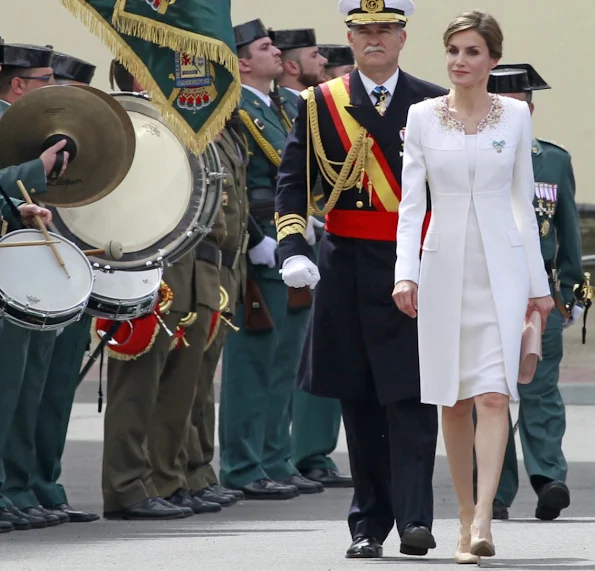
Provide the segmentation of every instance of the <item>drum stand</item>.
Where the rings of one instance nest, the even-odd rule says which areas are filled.
[[[79,375],[79,384],[82,382],[87,374],[100,356],[103,356],[103,350],[116,334],[123,322],[115,321],[101,338],[99,343],[89,358]],[[99,386],[98,393],[98,413],[102,412],[103,399],[102,380],[102,375],[100,370]]]

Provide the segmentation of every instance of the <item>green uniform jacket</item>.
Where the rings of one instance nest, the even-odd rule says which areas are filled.
[[[249,206],[246,182],[246,171],[248,163],[248,153],[245,141],[232,129],[225,128],[221,134],[221,138],[216,143],[217,148],[224,172],[223,187],[223,208],[227,229],[227,236],[221,250],[226,253],[239,252],[235,269],[222,266],[221,271],[221,285],[227,292],[229,296],[229,311],[233,316],[238,300],[238,293],[245,291],[245,287],[247,271],[246,251],[249,214]]]
[[[279,93],[282,109],[284,116],[284,120],[286,116],[289,122],[288,127],[291,128],[298,114],[297,99],[299,96],[294,93],[287,88],[283,87],[279,87]]]
[[[220,267],[198,259],[195,264],[194,285],[195,283],[196,299],[198,305],[206,306],[213,311],[218,311],[220,306]],[[203,239],[203,243],[210,244],[220,251],[226,237],[226,223],[222,207],[220,206],[217,217],[209,234]]]
[[[272,205],[270,220],[262,218],[257,219],[258,225],[264,234],[276,240],[276,229],[273,216],[274,204],[274,198],[278,168],[288,134],[279,112],[265,104],[259,97],[249,90],[242,87],[242,97],[239,109],[243,124],[242,128],[248,142],[249,162],[247,169],[247,183],[249,200],[251,204],[255,201],[253,194],[256,189],[270,189]],[[278,267],[270,268],[263,266],[254,266],[254,270],[260,277],[278,280],[282,280]]]
[[[19,199],[22,195],[17,185],[17,181],[21,180],[30,194],[39,194],[47,192],[47,187],[45,171],[43,163],[39,158],[35,160],[15,166],[11,166],[4,169],[0,170],[0,184],[9,196]],[[9,104],[0,99],[0,117],[8,109]]]
[[[557,270],[562,302],[567,303],[573,299],[573,287],[581,281],[583,275],[581,259],[581,240],[578,214],[575,202],[575,181],[570,154],[556,144],[536,138],[533,142],[533,162],[536,194],[534,202],[540,231],[542,255],[546,264],[553,264]]]

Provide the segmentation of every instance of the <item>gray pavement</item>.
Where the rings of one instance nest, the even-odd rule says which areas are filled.
[[[201,569],[212,571],[323,571],[395,568],[406,570],[430,569],[445,570],[456,568],[453,559],[458,531],[454,493],[451,487],[443,441],[439,439],[434,482],[435,498],[435,535],[439,546],[425,558],[407,558],[399,554],[398,535],[394,531],[385,544],[383,560],[346,561],[342,556],[350,541],[345,521],[352,490],[327,490],[323,493],[280,502],[247,501],[225,509],[219,513],[170,522],[108,522],[103,520],[90,524],[69,524],[41,531],[17,532],[0,536],[0,571],[171,571]],[[482,560],[482,567],[534,571],[557,570],[595,570],[595,448],[592,444],[595,434],[595,321],[593,330],[588,332],[587,345],[582,345],[580,325],[573,327],[566,334],[561,386],[568,406],[567,432],[564,447],[568,462],[572,504],[556,522],[539,522],[533,518],[536,499],[523,470],[520,446],[518,451],[521,485],[508,522],[496,522],[494,528],[497,557]],[[73,505],[102,513],[101,468],[103,415],[97,413],[97,389],[98,369],[94,368],[79,389],[70,425],[62,479]],[[342,471],[348,472],[347,448],[343,431],[334,457]],[[518,412],[512,407],[513,419]]]

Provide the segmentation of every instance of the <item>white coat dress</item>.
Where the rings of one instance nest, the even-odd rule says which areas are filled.
[[[521,335],[529,298],[550,295],[550,290],[541,252],[538,228],[533,205],[534,183],[531,153],[532,144],[531,119],[528,104],[514,99],[492,95],[491,112],[477,127],[474,173],[468,162],[468,141],[462,124],[450,115],[446,96],[421,102],[410,107],[406,128],[402,180],[402,198],[399,209],[395,283],[407,279],[418,284],[418,316],[421,399],[423,403],[452,406],[461,398],[490,391],[491,379],[482,379],[482,371],[498,370],[498,362],[484,368],[485,360],[501,354],[505,387],[513,400],[518,400],[518,381]],[[432,217],[420,255],[422,225],[426,209],[426,180],[430,189]],[[477,244],[467,244],[467,238],[480,239],[484,258],[477,261]],[[472,215],[477,217],[476,232],[468,233],[468,225]],[[462,392],[461,379],[474,371],[477,378],[466,379],[467,385]],[[475,356],[465,349],[471,346],[481,348]],[[475,274],[478,286],[470,288]],[[495,349],[489,356],[485,348]]]

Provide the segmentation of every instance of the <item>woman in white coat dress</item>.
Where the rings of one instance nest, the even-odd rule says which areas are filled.
[[[443,405],[443,432],[455,491],[458,497],[461,533],[455,559],[460,563],[477,563],[480,556],[495,555],[491,532],[492,507],[502,466],[508,434],[508,399],[517,400],[521,336],[525,318],[534,308],[541,312],[544,325],[553,304],[542,257],[533,203],[534,183],[531,156],[532,134],[528,104],[486,92],[489,73],[502,56],[502,31],[493,17],[478,10],[462,14],[450,24],[444,36],[448,74],[454,86],[449,95],[411,106],[406,127],[397,245],[394,298],[400,310],[418,319],[422,403]],[[430,189],[432,217],[419,259],[422,227],[426,206],[426,180]],[[478,469],[477,506],[473,498],[473,448],[475,444]],[[475,434],[471,415],[475,404],[478,420]]]

